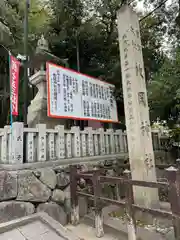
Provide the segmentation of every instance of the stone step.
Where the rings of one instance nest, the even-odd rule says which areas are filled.
[[[56,221],[47,214],[45,213],[37,213],[32,215],[14,220],[4,223],[0,223],[0,240],[81,240],[78,238],[76,238],[72,232],[64,227],[58,222]]]
[[[94,240],[98,239],[105,240],[127,240],[127,238],[123,238],[122,236],[114,236],[113,234],[107,233],[102,237],[101,238],[97,238],[95,232],[95,228],[86,224],[87,223],[80,223],[79,225],[75,226],[71,225],[67,225],[66,228],[71,231],[74,235],[82,240]]]

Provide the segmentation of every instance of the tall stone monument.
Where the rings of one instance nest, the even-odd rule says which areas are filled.
[[[124,5],[117,13],[118,27],[120,51],[120,55],[123,87],[125,113],[127,133],[129,153],[130,165],[132,177],[133,180],[151,181],[156,182],[156,176],[154,155],[152,141],[149,113],[147,94],[143,59],[140,33],[138,16],[128,5]],[[150,188],[134,187],[134,197],[135,203],[143,205],[147,207],[158,206],[159,201],[158,190]]]

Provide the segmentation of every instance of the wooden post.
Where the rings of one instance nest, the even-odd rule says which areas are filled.
[[[125,196],[126,194],[126,217],[128,233],[128,240],[136,240],[136,223],[134,213],[134,209],[133,211],[132,204],[134,203],[133,196],[133,190],[132,186],[128,181],[126,184]],[[125,170],[124,173],[125,178],[129,180],[131,180],[131,172],[129,170]]]
[[[77,186],[77,167],[75,166],[70,166],[70,185],[71,201],[71,221],[72,225],[78,225],[79,223],[79,207],[78,203]]]
[[[180,181],[179,183],[180,178],[177,173],[178,173],[176,168],[172,167],[170,167],[166,169],[168,181],[169,183],[169,202],[170,200],[172,214],[174,214],[178,216],[179,217],[174,216],[173,220],[174,232],[175,236],[175,240],[180,240]]]
[[[92,178],[93,183],[94,195],[94,199],[95,215],[95,222],[96,236],[99,238],[104,236],[103,223],[102,209],[100,201],[98,197],[100,197],[101,189],[101,187],[99,179],[100,172],[99,171],[95,171],[93,175],[93,180]]]
[[[120,189],[120,184],[116,184],[115,189],[117,202],[118,201],[122,200],[121,199],[120,192],[119,187]]]
[[[115,186],[115,198],[117,201],[121,201],[121,194],[120,193],[121,183],[116,183]],[[119,174],[116,174],[116,177],[120,177]],[[114,174],[113,175],[114,177]]]

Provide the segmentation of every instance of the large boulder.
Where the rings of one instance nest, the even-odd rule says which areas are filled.
[[[48,201],[51,195],[51,190],[39,180],[38,180],[32,172],[28,171],[23,171],[25,172],[20,172],[18,175],[18,194],[16,200],[21,201],[40,202],[44,202]]]
[[[58,204],[63,204],[65,200],[65,194],[62,190],[58,189],[55,189],[53,192],[52,197],[52,201],[55,202],[60,203]]]
[[[17,174],[15,173],[11,173],[4,171],[0,171],[0,201],[13,199],[17,197]]]
[[[51,189],[55,189],[56,183],[57,185],[57,180],[55,172],[51,169],[41,169],[43,170],[39,170],[40,174],[40,178],[39,178],[42,183],[43,183]]]
[[[65,225],[67,224],[67,215],[64,210],[63,207],[62,207],[55,203],[50,202],[48,203],[40,204],[37,208],[37,212],[45,212],[54,219],[60,223],[60,224]]]
[[[1,202],[0,205],[0,223],[2,223],[18,218],[30,215],[34,213],[35,209],[34,205],[30,203],[24,202],[9,201],[5,202]]]
[[[64,172],[60,172],[62,173],[58,173],[57,176],[57,187],[61,189],[62,190],[67,187],[70,183],[70,178],[68,174]]]

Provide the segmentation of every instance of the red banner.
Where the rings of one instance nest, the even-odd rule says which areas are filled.
[[[10,57],[10,76],[11,92],[11,114],[15,116],[19,115],[18,114],[18,100],[19,84],[19,75],[20,63],[15,57],[11,56]]]

